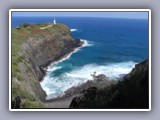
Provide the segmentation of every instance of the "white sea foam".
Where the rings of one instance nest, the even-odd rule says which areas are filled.
[[[71,32],[73,32],[77,31],[77,29],[70,29]]]
[[[89,47],[94,45],[94,42],[83,39],[79,39],[85,43],[81,46],[84,47]]]
[[[51,72],[61,69],[62,67],[53,66],[55,67],[51,66],[49,66],[47,70],[49,72]]]
[[[92,79],[91,74],[93,74],[95,71],[97,75],[100,74],[104,74],[109,77],[112,78],[118,78],[120,74],[124,74],[129,73],[136,63],[131,61],[127,62],[117,63],[105,65],[89,64],[84,66],[80,68],[78,68],[72,71],[67,74],[68,76],[77,78]]]
[[[94,64],[90,64],[74,69],[71,71],[67,73],[65,73],[58,77],[50,77],[50,73],[47,74],[44,79],[41,83],[42,88],[46,91],[47,95],[47,99],[55,98],[63,95],[66,90],[74,86],[76,86],[86,82],[93,79],[91,75],[91,73],[92,75],[95,71],[97,76],[99,74],[104,74],[109,77],[113,79],[118,78],[120,74],[125,74],[129,73],[136,63],[131,61],[127,62],[117,63],[112,64],[100,65]]]

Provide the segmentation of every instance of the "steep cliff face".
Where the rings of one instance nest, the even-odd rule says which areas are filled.
[[[66,26],[62,24],[50,25],[52,24],[45,24],[43,25],[32,25],[18,29],[12,29],[12,99],[14,99],[16,95],[17,96],[21,96],[21,97],[24,101],[24,107],[43,107],[43,105],[41,101],[45,101],[46,94],[41,87],[39,83],[45,73],[43,69],[51,62],[59,59],[67,54],[76,48],[82,45],[82,41],[73,39],[70,35],[70,29]]]
[[[74,98],[71,103],[70,108],[118,108],[140,108],[147,109],[149,106],[149,67],[148,60],[145,61],[139,64],[137,64],[133,70],[121,80],[116,83],[117,84],[112,84],[109,86],[101,88],[102,87],[91,87],[83,91],[79,96]]]

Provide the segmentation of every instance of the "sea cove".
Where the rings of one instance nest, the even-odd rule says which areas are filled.
[[[23,108],[40,108],[42,107],[49,108],[118,108],[124,107],[126,108],[135,108],[133,107],[142,108],[140,107],[147,108],[148,104],[148,97],[147,93],[148,89],[147,81],[149,52],[148,49],[149,44],[148,41],[149,37],[148,28],[148,19],[109,18],[99,17],[41,17],[20,17],[16,16],[12,18],[12,94],[12,99],[17,98],[21,98],[23,102],[22,104]],[[140,105],[138,101],[133,97],[140,96],[138,100],[142,102],[145,98],[144,104]],[[125,104],[121,104],[121,100],[125,100]],[[134,100],[133,104],[128,104],[133,100]]]
[[[128,74],[135,65],[148,57],[148,21],[141,19],[122,19],[114,18],[116,19],[110,18],[73,18],[57,17],[57,22],[65,24],[71,28],[71,33],[74,38],[78,38],[85,41],[85,45],[77,50],[71,55],[62,61],[55,64],[53,64],[48,67],[48,71],[46,75],[41,83],[42,88],[46,91],[48,99],[55,98],[63,95],[66,90],[70,88],[81,84],[89,80],[93,80],[91,74],[96,71],[98,75],[99,74],[104,74],[109,77],[113,79],[119,78],[121,74]],[[43,23],[52,22],[52,17],[39,18],[35,18],[31,17],[26,19],[31,23]],[[25,21],[24,18],[18,19],[19,23]],[[16,23],[12,25],[16,26]]]

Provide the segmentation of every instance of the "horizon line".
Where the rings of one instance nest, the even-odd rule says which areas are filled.
[[[135,19],[148,20],[148,18],[135,18],[121,17],[110,17],[96,16],[98,17],[94,16],[28,16],[24,15],[26,16],[22,15],[16,15],[11,17],[35,17],[33,18],[40,17],[47,17],[45,18],[49,17],[53,17],[54,18],[55,17],[64,18],[62,17],[67,18],[106,18],[111,19],[109,18],[120,19]]]

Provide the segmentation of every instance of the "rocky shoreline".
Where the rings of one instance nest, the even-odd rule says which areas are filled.
[[[93,77],[93,80],[89,80],[85,83],[71,88],[64,93],[66,94],[62,96],[54,99],[46,100],[44,103],[47,107],[52,108],[80,108],[132,108],[148,108],[148,79],[148,60],[146,60],[136,65],[132,70],[132,71],[119,80],[114,80],[110,79],[104,75],[102,74]],[[135,98],[139,95],[139,100]],[[132,100],[133,104],[130,104]]]

